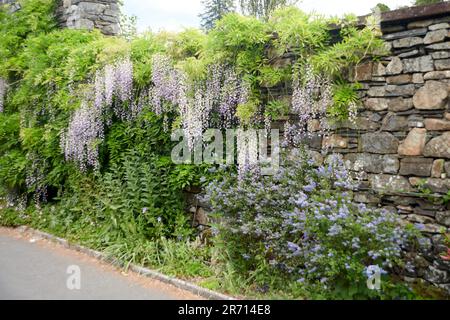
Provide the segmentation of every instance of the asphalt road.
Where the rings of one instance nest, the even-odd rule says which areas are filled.
[[[128,300],[164,300],[199,299],[196,296],[155,280],[145,278],[135,274],[124,274],[120,271],[108,265],[99,262],[94,259],[77,252],[72,251],[42,239],[36,239],[19,236],[8,230],[0,229],[0,300],[5,300],[25,299],[52,300],[56,299],[67,300],[121,299]]]

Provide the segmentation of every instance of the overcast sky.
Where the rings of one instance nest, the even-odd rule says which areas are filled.
[[[138,30],[143,31],[150,28],[154,31],[158,31],[162,29],[173,31],[177,31],[181,30],[185,27],[199,27],[199,20],[198,15],[202,10],[201,0],[124,0],[124,10],[127,15],[135,15],[138,19]],[[298,6],[305,11],[315,11],[327,15],[336,15],[340,16],[346,13],[353,13],[359,15],[367,14],[377,3],[382,2],[386,4],[392,9],[411,4],[414,0],[304,0],[299,2]]]

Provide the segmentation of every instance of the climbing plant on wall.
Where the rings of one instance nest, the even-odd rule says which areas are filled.
[[[149,112],[160,118],[163,131],[168,135],[172,129],[181,128],[187,137],[191,148],[207,128],[263,127],[279,116],[295,112],[306,120],[331,111],[349,115],[348,105],[356,103],[351,86],[349,93],[343,94],[343,89],[331,90],[334,82],[345,83],[345,70],[382,47],[374,24],[359,30],[348,19],[340,23],[342,41],[332,45],[328,29],[329,21],[319,16],[304,13],[293,6],[276,10],[267,21],[232,13],[224,16],[207,35],[192,28],[176,34],[165,32],[117,37],[105,37],[99,31],[57,30],[53,15],[56,3],[51,0],[22,0],[21,9],[11,14],[5,6],[0,9],[0,109],[2,118],[0,160],[3,164],[0,173],[3,194],[28,203],[32,198],[37,204],[55,199],[71,189],[72,175],[95,175],[108,171],[112,162],[120,161],[121,157],[119,149],[130,137],[113,130],[120,124],[147,126],[140,119]],[[282,103],[263,94],[263,86],[280,86],[293,87],[294,98],[291,104]],[[308,100],[309,89],[320,84],[323,88],[319,104]],[[273,63],[287,53],[295,54],[292,63],[281,68]],[[150,139],[146,150],[164,157],[168,156],[170,148],[155,148]],[[191,183],[200,177],[187,174]],[[311,109],[304,109],[304,104],[316,106]],[[140,139],[148,133],[142,130]]]
[[[163,250],[176,250],[176,260],[189,265],[189,275],[211,274],[211,269],[205,267],[205,255],[202,249],[194,250],[190,241],[193,232],[184,213],[183,191],[188,188],[205,186],[225,174],[212,165],[175,165],[169,157],[174,143],[169,138],[173,129],[182,129],[192,149],[207,128],[264,128],[280,117],[295,115],[301,124],[287,123],[286,143],[296,144],[310,119],[324,118],[328,114],[335,118],[351,117],[358,111],[357,86],[348,83],[352,68],[364,59],[374,56],[383,48],[376,22],[370,18],[365,28],[356,28],[354,17],[338,20],[305,13],[292,6],[263,12],[267,19],[230,13],[221,18],[207,34],[194,28],[175,33],[166,32],[106,37],[98,31],[56,29],[53,14],[54,0],[23,0],[21,10],[11,14],[4,7],[0,8],[0,193],[10,207],[25,209],[17,215],[0,216],[8,224],[28,223],[85,241],[95,247],[108,250],[131,261],[159,263],[169,256],[161,257]],[[280,101],[270,96],[270,89],[278,87],[292,95],[292,102]],[[329,27],[332,22],[339,26],[339,41],[330,37]],[[298,187],[309,187],[317,181],[303,181]],[[288,199],[289,208],[302,205]],[[323,168],[313,174],[320,181]],[[319,198],[315,204],[319,209],[325,200]],[[360,262],[354,269],[359,272],[365,267]],[[290,60],[285,64],[279,64],[287,55]],[[258,267],[267,267],[265,257]],[[324,239],[329,240],[328,233],[322,230]],[[228,168],[233,176],[237,168]],[[356,231],[361,226],[351,224]]]

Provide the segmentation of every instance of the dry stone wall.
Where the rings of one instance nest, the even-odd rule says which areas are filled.
[[[121,14],[119,2],[121,0],[58,0],[55,15],[61,28],[80,29],[86,29],[88,30],[99,29],[103,34],[112,36],[120,34],[120,18]],[[6,4],[10,6],[10,11],[14,12],[22,8],[17,0],[0,0],[0,5]]]
[[[354,80],[362,84],[362,88],[359,92],[363,105],[355,122],[348,121],[334,124],[332,135],[327,137],[313,136],[309,147],[319,161],[324,161],[324,147],[342,155],[348,167],[359,178],[360,184],[355,196],[355,201],[386,208],[400,214],[405,220],[415,223],[422,231],[425,236],[417,253],[410,254],[417,268],[406,271],[408,279],[422,279],[450,291],[450,263],[441,259],[440,254],[446,251],[445,234],[450,232],[450,115],[450,2],[393,11],[382,14],[382,27],[383,35],[391,53],[377,62],[368,61],[359,65],[355,71]],[[61,26],[69,28],[100,29],[104,34],[115,35],[119,33],[120,8],[117,0],[60,0],[56,13]],[[190,190],[186,195],[190,210],[194,217],[194,225],[203,230],[208,227],[208,205],[200,202],[196,196],[201,190]],[[291,62],[293,56],[289,54],[275,62],[281,65]],[[0,4],[13,3],[13,0],[0,0]],[[285,99],[286,92],[279,97]]]
[[[347,147],[335,150],[343,155],[352,170],[362,170],[367,173],[367,183],[360,188],[382,192],[384,197],[367,197],[365,202],[374,203],[383,203],[383,199],[390,193],[414,193],[418,197],[422,196],[421,191],[428,190],[438,194],[446,194],[450,189],[450,116],[449,102],[450,74],[450,16],[434,20],[416,21],[403,26],[406,30],[392,33],[385,33],[384,38],[391,48],[391,54],[378,62],[366,62],[356,67],[355,78],[362,86],[360,93],[364,105],[355,124],[344,123],[336,126],[334,138]],[[402,201],[396,208],[405,214],[416,214],[422,209],[420,204]],[[443,219],[441,214],[433,221],[436,225],[427,224],[426,228],[436,233],[449,227],[449,219]],[[427,216],[434,216],[437,207],[433,207]],[[445,210],[444,204],[438,209]],[[395,201],[387,200],[395,205]]]
[[[63,27],[77,29],[86,29],[91,30],[95,28],[107,35],[117,35],[120,31],[120,9],[118,0],[60,0],[57,8],[56,13],[60,26]]]
[[[0,0],[0,5],[9,5],[9,12],[14,13],[16,11],[21,9],[21,8],[20,4],[15,1],[17,0]]]
[[[333,123],[331,135],[324,137],[316,134],[318,123],[309,125],[312,137],[308,138],[310,150],[318,162],[326,161],[326,152],[341,154],[346,164],[359,182],[359,187],[354,197],[355,201],[387,209],[396,212],[405,220],[416,224],[425,236],[416,252],[409,255],[416,267],[408,270],[404,276],[410,281],[427,281],[450,292],[450,264],[439,257],[446,249],[445,234],[450,232],[450,207],[448,200],[450,185],[450,109],[449,104],[450,82],[450,2],[427,6],[404,9],[382,14],[382,32],[391,53],[379,60],[361,63],[355,70],[353,78],[363,86],[359,93],[363,105],[356,120]],[[191,211],[194,215],[196,225],[203,229],[207,223],[208,204],[200,202],[193,194],[200,190],[193,190],[188,196]],[[271,95],[283,100],[289,99],[289,88],[265,88]],[[290,63],[296,58],[289,54],[274,62],[282,66]],[[274,125],[278,128],[283,129],[283,122]]]
[[[356,67],[354,79],[363,85],[359,93],[364,107],[359,113],[356,123],[341,123],[336,125],[333,137],[333,151],[342,154],[348,167],[362,179],[354,200],[377,206],[381,206],[397,212],[406,220],[415,223],[425,236],[420,249],[412,258],[416,263],[416,269],[408,272],[407,277],[422,278],[450,291],[450,264],[440,259],[440,254],[446,251],[445,234],[450,232],[450,207],[448,203],[450,192],[450,119],[449,96],[450,90],[450,5],[444,2],[434,16],[420,16],[412,9],[398,10],[399,18],[383,26],[383,35],[391,53],[377,62],[369,61]]]

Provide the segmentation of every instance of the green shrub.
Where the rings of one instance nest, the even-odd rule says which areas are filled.
[[[187,127],[177,100],[164,101],[166,112],[157,112],[153,94],[155,75],[152,58],[157,54],[166,55],[171,66],[160,67],[177,79],[171,85],[195,93],[206,99],[228,98],[241,89],[245,102],[233,96],[224,115],[216,103],[207,116],[214,120],[223,118],[246,127],[258,127],[261,114],[273,120],[289,114],[290,105],[266,96],[264,87],[290,89],[293,71],[312,64],[315,72],[335,82],[334,103],[328,110],[332,117],[345,118],[350,115],[349,105],[357,104],[356,87],[343,81],[349,69],[383,47],[374,23],[360,30],[350,22],[342,22],[341,42],[331,45],[327,20],[290,7],[276,11],[268,22],[232,13],[220,20],[208,34],[192,29],[175,34],[165,32],[136,36],[131,28],[120,37],[107,37],[96,31],[57,29],[54,14],[55,0],[22,0],[22,9],[12,14],[0,9],[0,77],[9,83],[4,112],[0,114],[0,193],[18,207],[0,210],[0,225],[14,226],[25,223],[101,250],[126,263],[143,263],[176,275],[209,277],[211,287],[221,281],[226,288],[242,289],[243,285],[255,282],[263,288],[267,285],[290,296],[304,294],[305,287],[293,277],[271,263],[274,257],[294,269],[305,263],[288,257],[287,239],[294,245],[300,234],[288,235],[283,229],[283,243],[276,241],[280,256],[266,249],[263,239],[233,233],[229,226],[254,219],[254,186],[247,184],[235,189],[235,166],[228,171],[216,171],[213,165],[174,165],[169,156],[174,144],[170,138],[169,128]],[[224,180],[231,183],[223,186],[235,191],[236,201],[223,207],[225,217],[242,216],[242,220],[221,227],[230,243],[215,242],[215,246],[200,246],[186,214],[183,190]],[[64,157],[63,135],[80,110],[91,110],[102,109],[95,124],[102,129],[100,134],[80,146],[80,153],[90,148],[98,150],[98,166],[80,168]],[[369,249],[379,249],[380,243],[375,241],[356,253],[340,247],[330,267],[306,278],[316,296],[337,295],[319,285],[314,277],[325,276],[348,289],[348,281],[362,281],[362,270],[377,259],[363,261]],[[124,61],[129,62],[121,74],[134,75],[126,78],[130,93],[125,99],[117,99],[117,91],[108,105],[99,107],[95,100],[98,87],[107,89],[96,81],[105,69]],[[310,173],[300,165],[297,180],[268,182],[268,186],[287,183],[288,195],[260,191],[261,203],[273,197],[281,201],[304,188]],[[204,94],[205,81],[212,69],[228,75],[228,89],[209,96]],[[314,231],[330,251],[332,240],[327,235],[329,220],[310,217],[306,231]],[[316,206],[325,203],[324,194],[338,202],[341,209],[348,199],[321,180],[322,194],[314,193]],[[263,211],[278,228],[283,215],[277,207],[269,205]],[[353,234],[363,237],[365,230],[359,225],[346,220],[341,223]],[[343,269],[343,257],[351,253],[363,260],[352,261],[351,272]],[[351,214],[365,221],[381,216],[378,212],[357,216],[351,203]],[[287,53],[294,59],[295,66],[276,64]],[[242,256],[248,250],[265,253],[247,259]],[[223,85],[224,79],[210,79],[210,87]],[[351,296],[368,294],[359,290],[345,293]],[[393,225],[386,223],[383,235],[393,230]],[[132,110],[132,116],[126,117],[119,112]],[[90,113],[81,117],[88,124]],[[288,278],[290,287],[282,287]],[[289,210],[295,208],[287,200]],[[264,226],[271,232],[273,225]]]
[[[235,175],[229,175],[222,180],[211,183],[208,187],[207,200],[211,202],[220,224],[216,224],[220,246],[226,253],[224,263],[242,277],[247,285],[255,285],[257,290],[270,290],[275,291],[291,286],[294,293],[317,298],[357,299],[376,298],[410,298],[415,295],[408,288],[395,283],[393,276],[382,275],[381,290],[369,290],[366,283],[369,276],[376,270],[383,274],[392,273],[395,267],[403,267],[402,252],[418,232],[412,227],[403,227],[396,215],[385,210],[370,209],[363,204],[352,203],[352,184],[344,165],[336,156],[330,158],[327,165],[316,167],[303,154],[295,162],[285,161],[280,171],[273,176],[256,177],[254,171],[241,178]]]

